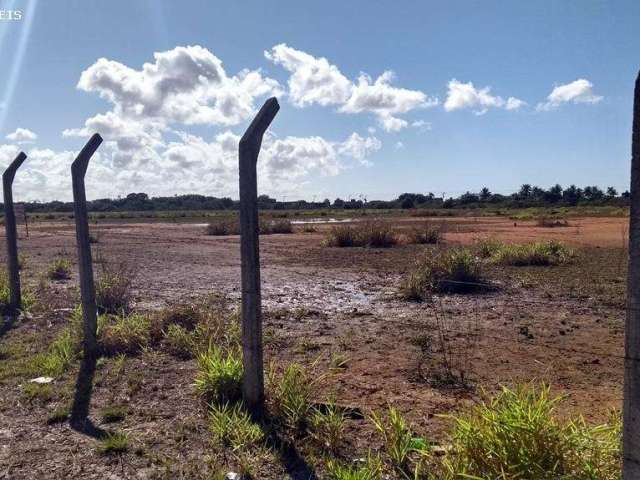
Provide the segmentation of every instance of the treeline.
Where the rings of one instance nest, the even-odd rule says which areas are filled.
[[[442,198],[430,193],[403,193],[393,200],[342,199],[337,197],[333,202],[328,199],[320,202],[294,201],[279,201],[264,194],[258,197],[259,208],[265,210],[313,209],[355,209],[368,208],[372,209],[451,208],[484,208],[492,206],[503,208],[517,208],[543,206],[607,205],[625,206],[629,201],[629,192],[618,193],[613,186],[603,190],[596,186],[587,186],[581,189],[574,185],[564,188],[559,185],[546,189],[524,183],[518,191],[508,195],[493,193],[486,187],[477,193],[467,192],[457,197]],[[144,193],[130,193],[125,198],[109,199],[98,199],[87,203],[91,212],[162,211],[231,210],[237,210],[240,202],[227,197],[220,198],[201,195],[178,195],[170,197],[150,197]],[[72,202],[50,201],[52,202],[26,202],[25,206],[26,212],[73,212]]]

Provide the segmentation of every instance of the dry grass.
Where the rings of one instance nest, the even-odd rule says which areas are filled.
[[[368,221],[350,225],[342,225],[334,226],[327,234],[323,243],[325,246],[336,247],[358,247],[387,248],[397,244],[397,237],[390,224],[386,222],[378,221]]]

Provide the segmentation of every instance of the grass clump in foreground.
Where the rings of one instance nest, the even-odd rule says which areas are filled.
[[[121,314],[128,312],[130,309],[132,280],[134,276],[134,272],[125,263],[119,263],[115,264],[104,264],[96,282],[96,302],[100,313]]]
[[[401,295],[408,300],[421,301],[426,299],[430,293],[463,293],[480,290],[487,287],[481,271],[481,261],[467,249],[460,248],[441,251],[429,251],[423,256],[418,259],[414,268],[403,281],[400,288]]]
[[[397,244],[397,238],[390,225],[386,222],[374,221],[356,223],[355,225],[341,225],[335,226],[329,231],[324,240],[323,245],[333,247],[358,247],[387,248]]]
[[[129,439],[127,433],[117,432],[112,433],[108,433],[105,437],[101,439],[100,444],[97,451],[103,455],[118,454],[126,452],[129,448]]]
[[[531,480],[564,478],[578,480],[611,480],[620,478],[621,442],[621,422],[619,416],[612,419],[610,423],[598,426],[590,426],[582,418],[561,422],[555,415],[555,407],[559,400],[550,396],[549,388],[543,384],[539,389],[527,384],[512,390],[505,388],[495,397],[484,401],[465,415],[452,417],[454,424],[451,452],[445,457],[443,466],[448,478],[478,478]]]
[[[108,355],[113,355],[121,353],[132,354],[139,352],[150,344],[150,336],[151,322],[148,316],[140,314],[134,313],[128,315],[124,314],[118,315],[103,315],[99,320],[99,328],[98,337],[99,343],[104,353]]]
[[[10,296],[9,279],[7,270],[3,268],[0,268],[0,314],[4,314],[9,313]],[[28,312],[35,302],[35,297],[31,291],[23,286],[21,292],[22,296],[21,300],[22,306],[22,311],[26,311]]]
[[[226,403],[219,405],[214,403],[210,406],[209,417],[209,427],[214,437],[214,439],[223,445],[231,447],[234,451],[255,446],[264,439],[264,434],[259,425],[253,422],[249,414],[244,409],[240,402],[233,405]]]
[[[241,386],[243,371],[242,359],[238,350],[233,348],[229,349],[226,353],[219,347],[210,343],[207,349],[197,354],[198,372],[195,381],[195,387],[202,397],[208,402],[214,402],[221,404],[228,402],[235,402],[241,398]]]
[[[49,266],[47,270],[47,277],[52,280],[65,280],[71,278],[71,272],[72,268],[71,261],[65,258],[60,258],[53,261]]]
[[[558,241],[551,240],[524,244],[517,244],[503,245],[495,252],[491,258],[496,264],[511,266],[551,266],[564,264],[570,262],[576,254],[573,251]]]

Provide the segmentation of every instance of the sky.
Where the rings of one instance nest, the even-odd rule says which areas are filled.
[[[105,141],[91,161],[87,175],[87,197],[93,199],[145,192],[152,196],[193,193],[238,198],[237,145],[242,134],[266,98],[276,96],[282,106],[264,140],[258,164],[259,192],[281,200],[339,198],[391,199],[406,191],[451,196],[488,187],[495,193],[511,193],[524,183],[548,187],[556,183],[628,189],[633,85],[640,63],[640,4],[637,0],[437,1],[288,1],[135,0],[100,2],[81,0],[0,0],[0,166],[6,167],[21,149],[29,155],[14,182],[15,200],[71,200],[70,163],[93,132],[101,133]]]

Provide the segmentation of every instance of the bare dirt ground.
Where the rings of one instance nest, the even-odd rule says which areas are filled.
[[[594,422],[605,419],[610,409],[621,407],[624,297],[627,218],[572,218],[567,227],[549,228],[503,218],[466,218],[435,219],[444,224],[446,244],[469,244],[478,238],[497,238],[511,243],[553,238],[575,246],[579,256],[572,264],[554,267],[488,267],[487,275],[501,288],[490,293],[470,295],[443,295],[423,303],[409,303],[396,297],[398,284],[425,246],[403,245],[385,249],[323,247],[321,242],[328,225],[320,225],[317,232],[261,236],[261,254],[267,361],[296,361],[325,372],[338,354],[346,358],[346,368],[336,370],[318,387],[319,400],[334,394],[340,404],[355,406],[367,412],[393,404],[406,414],[418,431],[434,441],[442,441],[449,421],[439,415],[454,412],[479,399],[481,387],[493,392],[499,385],[527,381],[547,381],[556,393],[568,396],[562,404],[563,415],[581,414]],[[135,448],[117,457],[103,457],[96,452],[96,440],[73,431],[65,424],[47,425],[48,414],[72,395],[75,371],[53,383],[59,394],[45,401],[28,401],[21,393],[21,387],[28,379],[6,375],[0,381],[0,478],[204,478],[221,459],[212,454],[205,412],[192,387],[196,368],[194,360],[181,361],[159,352],[147,352],[128,360],[124,371],[116,371],[111,358],[102,363],[95,378],[91,412],[115,403],[128,405],[129,413],[117,428],[130,434]],[[239,237],[206,237],[203,224],[94,224],[94,259],[124,261],[134,267],[136,309],[153,310],[173,301],[219,291],[239,299]],[[31,317],[20,320],[0,338],[3,349],[0,361],[10,361],[15,344],[31,353],[44,351],[77,300],[75,271],[71,281],[50,283],[45,307],[36,308]],[[28,259],[22,276],[32,285],[56,256],[75,257],[75,234],[71,223],[41,223],[30,226],[30,237],[20,239],[20,250]],[[431,364],[422,360],[420,336],[435,331],[439,324],[474,388],[454,388],[431,381]],[[353,420],[344,455],[361,455],[377,443],[369,422]],[[258,478],[308,478],[313,460],[274,459],[271,472],[261,472]],[[400,231],[426,220],[413,218],[393,219]]]

